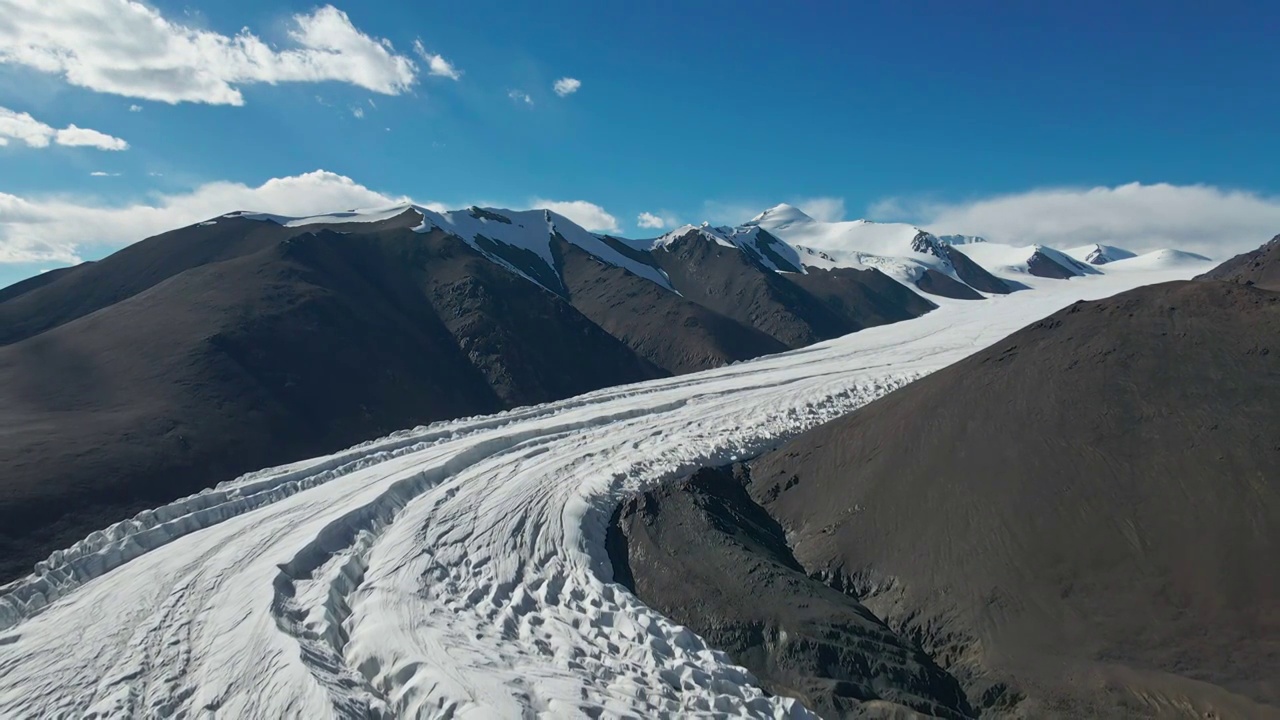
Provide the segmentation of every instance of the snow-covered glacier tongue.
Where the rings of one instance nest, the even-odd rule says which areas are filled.
[[[600,391],[560,402],[417,428],[328,456],[252,474],[94,534],[0,592],[0,717],[354,717],[691,716],[805,717],[809,712],[796,701],[763,693],[750,674],[691,632],[650,610],[613,580],[604,540],[610,514],[621,497],[697,467],[749,457],[969,354],[1078,299],[1104,297],[1138,285],[1192,277],[1206,266],[1162,264],[1122,273],[1092,275],[1065,283],[1028,276],[1030,290],[975,303],[939,298],[940,308],[918,319],[870,329],[791,352],[690,375]]]

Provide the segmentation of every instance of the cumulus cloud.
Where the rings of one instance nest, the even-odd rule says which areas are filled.
[[[123,140],[92,129],[82,128],[72,124],[62,129],[57,129],[36,119],[28,113],[20,113],[0,106],[0,145],[7,145],[11,139],[22,142],[31,147],[41,148],[48,147],[51,142],[59,145],[92,147],[103,150],[118,151],[128,149],[128,143]]]
[[[529,105],[533,105],[533,99],[527,93],[513,89],[508,91],[508,97],[514,101],[523,103]]]
[[[129,105],[129,112],[134,112],[134,113],[142,111],[142,106],[135,104]]]
[[[92,129],[80,128],[72,124],[66,128],[56,131],[55,140],[58,145],[91,147],[103,150],[118,151],[128,149],[128,144],[123,140]]]
[[[823,222],[836,222],[844,220],[846,216],[846,210],[843,198],[833,197],[815,197],[797,200],[793,204],[803,212],[814,219]]]
[[[103,171],[93,171],[88,174],[93,177],[119,177],[120,173],[117,172],[115,173]]]
[[[574,93],[579,90],[582,84],[580,80],[569,77],[564,77],[555,81],[553,88],[557,95],[564,97]]]
[[[429,75],[445,77],[456,81],[460,79],[462,73],[453,65],[441,55],[428,52],[420,39],[416,39],[413,46],[415,53],[427,64]]]
[[[351,111],[354,117],[361,120],[364,116],[364,108],[357,106],[351,108]]]
[[[939,203],[892,199],[880,202],[871,208],[873,218],[909,220],[936,233],[980,234],[993,241],[1013,243],[1038,243],[1066,247],[1097,243],[1112,244],[1139,252],[1170,247],[1221,259],[1254,248],[1280,232],[1280,197],[1210,186],[1133,183],[1112,187],[1045,189],[957,203]]]
[[[82,198],[59,196],[29,197],[0,193],[0,263],[37,262],[77,263],[88,248],[104,250],[117,248],[153,235],[241,209],[289,215],[302,215],[407,202],[409,198],[392,196],[369,189],[347,177],[321,170],[299,175],[272,179],[256,186],[230,182],[211,182],[186,193],[157,195],[149,202],[113,206],[87,202]]]
[[[648,212],[642,212],[637,217],[636,224],[639,228],[648,229],[659,229],[676,226],[680,223],[675,217],[668,213],[657,214]]]
[[[620,233],[616,217],[607,212],[600,206],[590,202],[581,200],[565,201],[559,201],[543,199],[534,199],[530,204],[536,209],[547,209],[562,215],[588,230],[599,232]]]
[[[186,26],[165,18],[158,10],[135,0],[78,0],[74,2],[50,2],[46,0],[0,0],[0,63],[18,64],[62,76],[71,84],[104,93],[171,103],[188,102],[240,105],[244,102],[239,86],[262,83],[337,81],[385,94],[399,94],[414,84],[417,67],[410,58],[397,54],[388,40],[372,38],[355,27],[346,13],[328,5],[291,17],[288,38],[295,47],[281,50],[245,29],[232,36]]]

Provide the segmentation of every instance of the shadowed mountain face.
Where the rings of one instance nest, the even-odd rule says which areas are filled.
[[[918,637],[924,649],[964,682],[970,699],[1003,684],[1025,716],[1144,716],[1161,714],[1272,717],[1280,711],[1280,575],[1273,570],[1280,545],[1280,314],[1280,294],[1218,282],[1184,282],[1153,286],[1065,309],[973,356],[798,439],[753,463],[751,493],[786,530],[796,559],[805,570],[851,592],[895,630]]]
[[[756,259],[737,248],[715,243],[694,229],[651,252],[652,257],[681,296],[747,326],[756,327],[790,349],[836,337],[868,327],[920,316],[936,306],[879,272],[842,269],[829,271],[810,269],[807,275],[774,273]]]
[[[1054,279],[1067,279],[1082,274],[1078,268],[1074,269],[1063,262],[1056,261],[1044,253],[1038,250],[1029,257],[1027,264],[1029,273],[1036,276]]]
[[[1007,282],[996,277],[973,261],[961,251],[949,245],[944,245],[942,249],[947,260],[951,262],[956,271],[957,275],[962,281],[978,291],[995,294],[1010,294],[1014,288]]]
[[[1224,263],[1213,270],[1197,278],[1207,280],[1221,280],[1250,285],[1280,292],[1280,234],[1256,250],[1238,256]]]
[[[555,296],[483,258],[452,236],[390,229],[364,234],[310,233],[182,272],[128,298],[0,349],[5,492],[0,498],[0,550],[5,578],[22,572],[43,555],[109,523],[247,471],[337,449],[416,424],[562,398],[601,387],[666,375]]]
[[[787,350],[789,346],[753,326],[736,321],[613,265],[602,262],[575,246],[560,240],[553,247],[569,300],[581,313],[651,362],[675,373],[689,372]]]
[[[922,291],[931,294],[954,299],[969,300],[982,300],[983,296],[967,285],[956,280],[945,274],[931,268],[925,270],[914,285]]]
[[[922,314],[934,306],[879,272],[816,271],[799,285],[744,254],[699,266],[700,292],[679,293],[590,253],[557,234],[550,238],[551,265],[531,249],[476,236],[473,244],[439,228],[423,233],[423,214],[412,209],[378,222],[312,222],[295,227],[236,214],[150,238],[99,261],[45,274],[0,292],[0,583],[29,570],[32,563],[110,523],[252,470],[328,452],[417,424],[560,399],[600,388],[724,365]],[[757,285],[760,311],[747,314],[717,300]],[[605,245],[658,276],[654,254],[605,240]],[[464,217],[510,229],[510,218],[474,208]]]
[[[743,486],[745,467],[703,469],[688,478],[633,497],[621,505],[612,523],[608,543],[618,580],[666,616],[690,628],[749,668],[771,692],[797,697],[825,717],[900,717],[912,711],[942,718],[964,718],[973,714],[957,682],[907,639],[898,636],[856,600],[807,576],[788,549],[783,529],[749,497]]]

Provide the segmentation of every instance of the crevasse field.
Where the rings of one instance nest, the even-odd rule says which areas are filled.
[[[808,714],[795,700],[765,696],[749,674],[687,630],[659,617],[612,580],[603,537],[615,503],[626,494],[703,465],[746,458],[968,355],[1078,299],[1096,299],[1144,284],[1189,278],[1209,265],[1176,257],[1142,257],[1108,264],[1106,273],[1062,281],[1019,275],[1031,289],[974,303],[933,298],[941,307],[919,319],[867,330],[805,349],[692,375],[605,390],[557,403],[420,427],[331,455],[245,476],[93,534],[0,592],[0,717],[373,717],[684,716],[704,714],[799,718]]]

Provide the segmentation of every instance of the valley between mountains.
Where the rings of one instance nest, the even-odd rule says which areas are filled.
[[[1016,248],[875,223],[820,223],[782,205],[737,228],[687,227],[648,242],[594,235],[549,212],[472,209],[443,214],[409,206],[298,219],[239,212],[142,242],[102,261],[31,279],[0,294],[6,432],[5,585],[0,592],[0,717],[549,717],[1070,716],[1074,713],[1273,717],[1276,704],[1275,583],[1264,563],[1280,542],[1275,344],[1280,303],[1262,254],[1192,282],[1216,264],[1172,249],[1130,258],[1117,248]],[[1166,396],[1152,396],[1142,379],[1177,370]],[[820,653],[834,632],[844,644],[831,663]],[[706,481],[708,469],[746,467]]]

